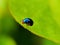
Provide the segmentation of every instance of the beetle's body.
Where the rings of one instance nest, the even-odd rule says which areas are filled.
[[[26,24],[32,26],[33,25],[33,21],[29,18],[25,18],[22,22],[24,24]]]

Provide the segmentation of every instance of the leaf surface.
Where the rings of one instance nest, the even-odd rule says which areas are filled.
[[[15,20],[25,28],[32,32],[33,33],[39,36],[45,37],[46,38],[55,42],[60,43],[60,1],[58,0],[10,0],[9,3],[9,10],[14,18],[15,18]],[[25,19],[26,18],[31,18],[32,19],[34,23],[33,26],[28,26],[25,24],[23,24],[21,23],[23,19]]]

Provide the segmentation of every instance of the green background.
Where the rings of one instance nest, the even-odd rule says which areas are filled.
[[[59,43],[56,43],[56,41],[53,40],[57,38],[55,38],[52,40],[49,39],[49,38],[45,38],[49,36],[46,36],[46,37],[41,37],[41,36],[39,36],[40,35],[40,33],[37,33],[37,32],[40,32],[38,31],[39,29],[37,28],[37,26],[39,26],[39,25],[36,25],[34,27],[31,28],[31,31],[33,29],[33,31],[35,31],[35,29],[37,30],[37,32],[36,33],[30,32],[30,26],[28,26],[25,28],[26,25],[20,25],[21,22],[20,21],[22,19],[26,18],[24,17],[26,14],[24,14],[23,10],[18,10],[20,8],[24,7],[24,4],[23,4],[25,1],[22,0],[22,2],[20,4],[20,1],[19,0],[13,0],[11,2],[9,0],[0,0],[1,3],[0,3],[0,45],[60,45]],[[50,13],[49,12],[50,12],[49,7],[47,8],[44,7],[44,8],[41,7],[42,9],[41,10],[44,13],[42,15],[43,15],[43,17],[41,17],[43,19],[41,20],[42,22],[41,22],[44,25],[45,22],[44,21],[47,21],[47,19],[45,19],[47,16],[49,14],[50,15]],[[32,18],[31,14],[33,13],[30,11],[30,6],[33,5],[31,4],[29,6],[27,6],[27,8],[29,10],[27,15],[27,17],[29,17]],[[33,11],[35,15],[35,12],[37,10],[38,7],[38,10],[40,10],[40,8],[39,5],[37,5],[37,4],[33,3],[34,1],[32,2],[34,5],[36,5],[36,10],[34,8]],[[40,19],[38,18],[40,15],[39,15],[39,12],[37,12],[37,14],[35,16],[38,15],[37,18],[33,18],[33,19],[35,19],[36,23],[40,21],[38,21]],[[46,6],[46,2],[47,0],[44,0],[42,2],[43,5]],[[59,7],[55,7],[57,8],[56,10],[58,13],[56,13],[59,18],[59,11],[57,11],[57,9],[59,9]],[[43,32],[46,32],[46,31],[44,31],[45,29],[42,25],[43,28],[44,28],[43,30],[43,32],[41,31],[42,34],[45,35]],[[57,24],[54,23],[53,28],[54,26],[57,26],[58,29],[60,28],[57,26]],[[52,35],[52,36],[56,34],[49,34],[50,37]],[[53,8],[52,9],[54,13],[55,14],[54,10],[55,11]],[[18,17],[15,16],[19,16],[20,18],[18,19]],[[59,24],[59,22],[58,22],[59,20],[56,20],[58,23]],[[10,11],[12,11],[13,15],[11,13]],[[44,16],[45,14],[48,14],[46,16]],[[60,31],[58,30],[58,32],[57,33],[59,33]],[[19,5],[22,7],[18,7]],[[50,19],[51,17],[48,16]],[[58,39],[57,40],[59,39],[59,37],[57,37]],[[37,0],[38,1],[40,2],[39,0]],[[22,3],[22,5],[20,5]],[[16,4],[18,4],[17,6]],[[44,11],[42,9],[44,9]],[[16,10],[18,11],[16,12]],[[45,10],[47,10],[46,12]],[[50,21],[49,19],[48,21]],[[40,3],[37,3],[40,4]],[[48,25],[49,23],[48,24],[46,23]],[[33,28],[36,27],[36,28]],[[49,27],[52,28],[52,27]],[[36,0],[35,1],[36,2]],[[28,1],[28,2],[30,2]],[[11,3],[11,2],[13,2]],[[12,6],[10,7],[10,6]],[[17,9],[15,10],[15,9]],[[31,12],[31,14],[30,13]],[[19,13],[17,14],[17,13]],[[21,13],[21,15],[20,14]],[[14,15],[14,14],[16,14]],[[29,16],[28,15],[29,14]],[[52,22],[54,22],[52,21]],[[24,26],[22,27],[22,26]],[[27,29],[27,28],[29,28]],[[54,30],[53,31],[54,32]],[[46,35],[48,35],[46,34]],[[59,36],[59,34],[58,35]],[[26,1],[27,1],[27,0]],[[9,4],[8,3],[9,3]],[[13,4],[12,3],[13,3]],[[54,4],[55,4],[55,3]],[[57,3],[56,3],[57,4]],[[11,5],[12,4],[12,5]],[[9,5],[10,5],[10,6]],[[42,5],[41,5],[42,6]],[[59,5],[58,5],[59,6]],[[53,6],[52,6],[53,7]],[[32,10],[32,9],[31,9]],[[30,11],[30,12],[29,11]],[[14,12],[14,13],[13,13]],[[19,14],[19,15],[18,14]],[[23,14],[23,15],[22,14]],[[53,16],[54,16],[54,15]],[[16,20],[17,19],[17,20]],[[44,20],[45,19],[45,20]],[[52,20],[52,19],[51,19]],[[18,23],[19,22],[19,23]],[[50,26],[50,25],[49,25]],[[50,30],[51,31],[51,30]],[[49,31],[48,31],[49,32]],[[38,35],[37,35],[38,34]]]

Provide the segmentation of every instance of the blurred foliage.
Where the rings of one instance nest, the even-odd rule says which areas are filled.
[[[0,45],[60,45],[60,44],[58,44],[50,40],[46,39],[42,37],[40,37],[34,34],[23,27],[17,22],[16,21],[12,16],[8,10],[7,12],[7,4],[6,6],[7,2],[6,1],[8,0],[0,0]],[[3,3],[2,4],[2,2],[3,2]]]
[[[0,35],[0,45],[16,45],[16,42],[10,37],[6,35]]]

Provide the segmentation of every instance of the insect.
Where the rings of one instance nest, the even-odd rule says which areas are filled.
[[[23,19],[22,24],[26,24],[30,26],[34,25],[33,24],[33,23],[32,19],[28,18],[24,18],[26,19]]]

